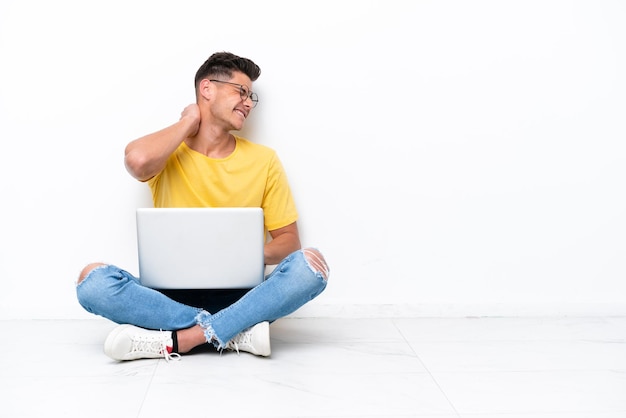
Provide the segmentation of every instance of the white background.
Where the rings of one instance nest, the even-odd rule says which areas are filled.
[[[87,1],[3,0],[0,5],[0,132],[1,139],[0,318],[90,318],[77,303],[73,286],[80,269],[90,261],[112,262],[137,274],[134,209],[151,205],[147,187],[131,178],[123,167],[123,150],[128,141],[176,122],[182,109],[194,100],[193,79],[196,70],[212,52],[225,50],[254,59],[263,70],[254,87],[261,99],[242,134],[276,149],[286,168],[301,215],[302,244],[323,249],[333,270],[327,291],[296,314],[305,316],[338,315],[455,315],[626,314],[626,200],[625,193],[626,163],[626,3],[619,1],[237,1]]]

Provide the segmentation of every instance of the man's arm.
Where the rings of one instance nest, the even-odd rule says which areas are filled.
[[[288,255],[301,248],[298,228],[296,222],[275,230],[269,231],[272,238],[270,242],[265,245],[264,253],[265,259],[265,264],[270,265],[274,265],[279,263]]]
[[[197,133],[200,122],[200,113],[197,104],[191,104],[184,109],[178,122],[168,127],[130,142],[125,149],[125,165],[129,173],[139,181],[145,181],[153,177],[157,174],[164,168],[168,158],[187,137],[191,137]]]

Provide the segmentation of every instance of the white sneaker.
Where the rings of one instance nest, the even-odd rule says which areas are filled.
[[[239,352],[243,351],[251,353],[255,355],[267,357],[271,355],[270,339],[269,326],[269,322],[265,321],[255,325],[245,330],[238,334],[226,344],[226,349]]]
[[[128,360],[133,360],[145,358],[163,358],[167,361],[180,359],[180,354],[171,352],[173,346],[172,333],[169,331],[153,331],[127,324],[116,327],[105,340],[104,348],[105,354],[115,360],[123,361]]]

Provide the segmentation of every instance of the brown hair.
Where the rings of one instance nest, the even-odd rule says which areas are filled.
[[[197,88],[201,80],[211,77],[220,76],[231,78],[234,72],[241,72],[247,75],[251,81],[256,81],[261,73],[260,67],[251,60],[247,58],[240,57],[229,52],[218,52],[211,55],[201,66],[196,73],[194,83],[195,87]]]

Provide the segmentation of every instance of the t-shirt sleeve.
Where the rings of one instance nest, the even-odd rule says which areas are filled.
[[[281,162],[275,153],[273,157],[270,161],[268,168],[268,177],[262,206],[264,211],[266,228],[270,231],[278,229],[297,221],[298,214],[294,200],[288,181],[287,176]]]

